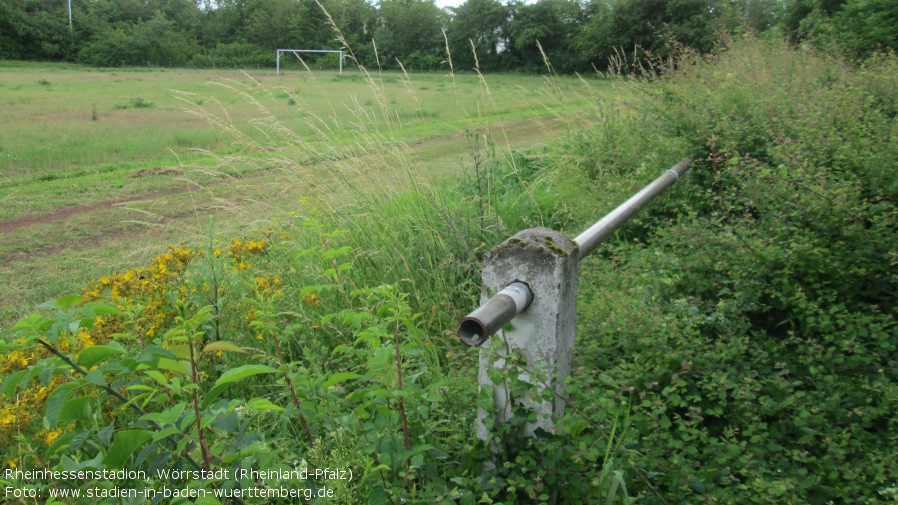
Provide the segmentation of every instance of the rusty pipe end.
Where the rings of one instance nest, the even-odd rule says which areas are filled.
[[[457,329],[457,333],[464,344],[474,347],[481,346],[489,337],[486,324],[478,318],[469,316],[462,319]]]
[[[457,332],[462,341],[469,346],[480,346],[492,335],[513,319],[516,315],[528,308],[533,299],[533,294],[528,285],[520,281],[514,281],[480,307],[461,320]]]

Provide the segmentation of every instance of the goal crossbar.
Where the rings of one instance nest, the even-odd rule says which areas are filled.
[[[294,54],[303,52],[310,53],[339,53],[339,74],[342,75],[344,55],[344,51],[340,50],[307,49],[276,49],[276,74],[280,74],[280,60],[282,53],[287,52],[294,53]]]

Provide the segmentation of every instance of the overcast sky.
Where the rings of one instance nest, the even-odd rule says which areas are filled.
[[[456,7],[464,3],[465,0],[435,0],[436,5],[441,8],[448,7]]]
[[[466,0],[435,0],[435,4],[440,8],[449,7],[456,7],[462,5]],[[524,3],[527,4],[531,4],[536,2],[536,0],[525,0]],[[508,3],[504,0],[500,0],[504,4]]]

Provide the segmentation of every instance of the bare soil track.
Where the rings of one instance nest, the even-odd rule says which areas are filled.
[[[137,203],[151,201],[201,188],[206,186],[195,185],[192,187],[148,192],[127,200],[103,202],[65,207],[41,216],[23,218],[0,222],[0,234],[18,229],[60,221],[64,221],[81,214]],[[223,181],[210,184],[219,184]]]
[[[8,233],[12,231],[57,222],[63,222],[80,215],[140,203],[151,202],[193,191],[205,189],[224,184],[231,184],[238,181],[244,182],[248,179],[261,176],[264,172],[244,175],[238,178],[231,178],[200,184],[193,183],[176,188],[152,191],[123,200],[117,200],[65,207],[40,216],[31,216],[0,222],[0,233]],[[545,138],[546,134],[565,127],[561,122],[551,119],[522,121],[505,126],[495,126],[482,133],[494,135],[502,134],[505,140],[513,144],[523,144]],[[426,147],[432,149],[435,144],[458,144],[463,134],[457,133],[452,135],[440,137],[417,143],[410,146],[413,151],[421,151]],[[29,255],[19,254],[5,255],[4,260],[11,261],[26,259]],[[464,147],[459,145],[458,155],[465,152]],[[53,251],[57,248],[51,247],[43,251]]]

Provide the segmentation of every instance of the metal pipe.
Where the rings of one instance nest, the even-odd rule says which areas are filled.
[[[514,281],[480,307],[471,313],[460,322],[457,332],[462,341],[466,344],[472,346],[480,346],[493,334],[510,322],[514,317],[529,307],[533,300],[533,294],[528,284],[518,281]]]
[[[472,346],[480,346],[492,335],[508,323],[517,315],[528,308],[534,296],[528,285],[519,281],[515,281],[491,298],[482,306],[471,313],[460,322],[457,332],[463,343]],[[579,251],[579,259],[584,258],[641,209],[678,180],[678,178],[690,169],[692,161],[691,157],[682,160],[628,200],[619,206],[574,239]]]
[[[579,247],[579,256],[581,260],[592,252],[602,242],[608,238],[634,215],[657,196],[663,192],[677,181],[679,177],[685,173],[691,168],[692,158],[688,157],[682,160],[640,191],[576,237],[574,241]]]

